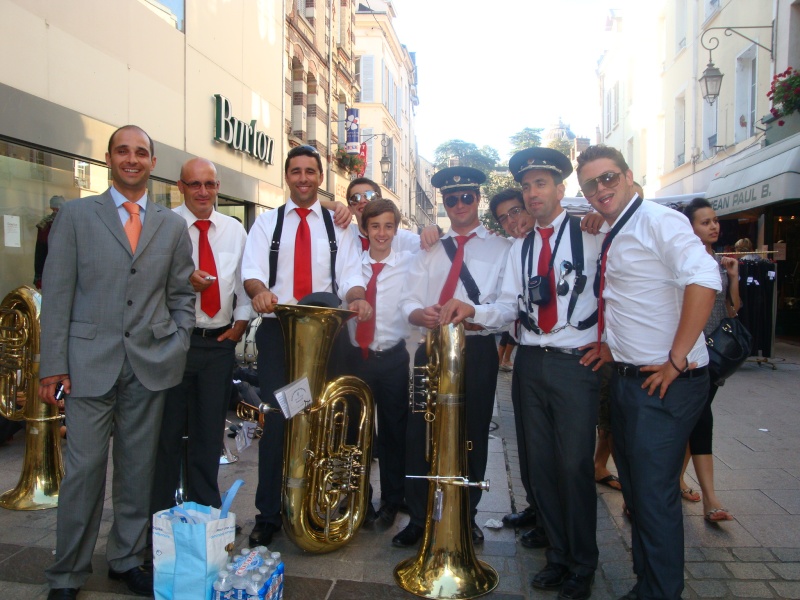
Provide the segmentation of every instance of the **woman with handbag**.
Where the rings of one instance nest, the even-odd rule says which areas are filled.
[[[712,445],[713,418],[711,404],[719,388],[719,384],[711,383],[706,403],[702,413],[691,434],[679,483],[679,487],[682,498],[689,501],[698,502],[702,499],[699,494],[686,485],[684,477],[690,456],[701,488],[704,514],[705,520],[712,523],[734,519],[728,509],[723,508],[716,495],[714,487]],[[715,305],[703,331],[708,337],[719,325],[723,318],[735,316],[741,305],[738,289],[738,261],[730,257],[716,257],[711,246],[719,239],[720,229],[716,214],[709,202],[701,198],[695,198],[682,210],[690,221],[696,235],[700,238],[707,250],[719,263],[722,286],[722,291],[717,295]]]

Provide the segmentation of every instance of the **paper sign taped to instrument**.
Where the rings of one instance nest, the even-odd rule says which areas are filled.
[[[3,215],[4,219],[4,238],[6,247],[21,247],[21,234],[20,217],[15,215]]]
[[[312,400],[310,386],[307,377],[303,377],[275,391],[274,395],[280,406],[285,418],[290,419],[303,410],[310,407]]]
[[[250,446],[254,437],[257,426],[257,423],[246,421],[244,421],[240,429],[237,431],[235,439],[237,451],[240,452]]]

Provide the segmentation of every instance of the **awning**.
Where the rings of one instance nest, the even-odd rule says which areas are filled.
[[[789,199],[800,198],[800,133],[763,148],[727,165],[716,179],[711,181],[705,195],[719,216],[744,211]]]

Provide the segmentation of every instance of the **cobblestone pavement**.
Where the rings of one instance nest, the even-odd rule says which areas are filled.
[[[800,347],[781,343],[776,346],[775,370],[768,364],[749,362],[720,390],[714,402],[715,428],[714,448],[716,485],[720,499],[734,513],[735,521],[710,526],[702,518],[702,503],[683,503],[686,546],[685,598],[800,598],[800,393]],[[347,547],[327,555],[303,555],[282,534],[275,537],[271,549],[283,552],[287,574],[286,600],[393,599],[413,598],[393,583],[393,566],[414,553],[390,547],[391,537],[406,525],[407,516],[401,514],[392,530],[381,532],[362,530]],[[42,570],[51,562],[55,539],[55,510],[27,512],[0,509],[0,584],[5,598],[44,599],[48,593]],[[500,518],[514,508],[524,508],[510,398],[510,374],[500,372],[488,470],[492,489],[481,500],[478,524]],[[601,560],[594,586],[593,599],[618,598],[633,585],[630,557],[630,530],[621,510],[622,494],[598,486],[598,541]],[[519,531],[484,528],[486,540],[477,555],[499,572],[500,584],[490,597],[500,600],[555,598],[557,594],[536,591],[529,587],[530,576],[545,565],[544,551],[524,549],[518,542]],[[237,547],[244,546],[255,516],[256,448],[241,451],[238,463],[221,468],[221,484],[225,489],[238,477],[246,481],[233,506],[244,533],[237,538]],[[103,554],[111,521],[109,476],[106,506],[94,562],[94,573],[79,597],[84,600],[102,600],[128,597],[124,585],[108,580]],[[0,490],[15,487],[21,468],[25,437],[20,434],[0,449]],[[377,463],[373,463],[372,479],[378,493]]]

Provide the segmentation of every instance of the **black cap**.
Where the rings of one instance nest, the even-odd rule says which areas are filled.
[[[481,184],[486,181],[486,175],[478,169],[464,166],[457,166],[443,169],[434,174],[431,179],[431,184],[443,192],[455,189],[471,189],[478,190]]]
[[[538,147],[533,147],[518,152],[512,156],[509,162],[509,169],[516,181],[521,182],[522,177],[525,172],[531,170],[550,170],[558,174],[562,179],[566,179],[573,171],[573,167],[569,158],[562,153],[552,148]]]

